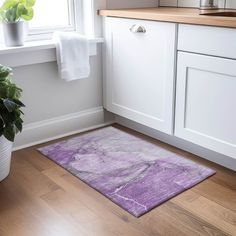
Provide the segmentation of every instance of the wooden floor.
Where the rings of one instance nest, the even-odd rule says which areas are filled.
[[[217,174],[191,189],[181,194],[160,206],[138,219],[134,217],[76,178],[37,152],[34,147],[18,151],[13,154],[12,167],[10,176],[0,184],[0,236],[7,236],[126,236],[156,236],[160,235],[177,236],[212,235],[216,236],[227,235],[236,235],[236,173],[195,156],[149,138],[142,136],[145,139],[163,146],[190,159],[215,169]]]

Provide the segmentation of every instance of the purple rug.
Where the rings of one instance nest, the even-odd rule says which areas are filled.
[[[123,208],[135,216],[138,217],[171,198],[197,184],[215,173],[215,171],[195,163],[161,147],[150,143],[113,127],[109,127],[87,133],[74,138],[51,145],[38,149],[43,154],[64,168]]]

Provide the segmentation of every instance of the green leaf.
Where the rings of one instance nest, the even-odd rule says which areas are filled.
[[[23,120],[19,119],[17,121],[16,119],[15,125],[19,132],[22,132],[23,127],[22,122],[22,121]]]
[[[12,112],[19,107],[18,106],[14,101],[13,101],[9,99],[4,99],[3,102],[4,106],[7,108],[8,112]]]
[[[21,97],[22,89],[18,88],[17,85],[12,82],[9,76],[11,72],[11,69],[0,65],[0,76],[1,74],[0,81],[0,136],[4,135],[8,140],[13,141],[14,141],[15,136],[17,133],[22,131],[23,125],[23,121],[21,117],[23,113],[20,109],[20,108],[26,106],[18,99]],[[21,1],[25,1],[23,0],[18,0]]]
[[[8,94],[9,98],[15,99],[19,99],[21,96],[22,90],[15,85],[16,84],[11,83],[8,87]]]
[[[21,17],[23,19],[27,21],[30,21],[34,16],[34,12],[33,8],[28,8],[26,13],[22,14]]]
[[[2,115],[0,113],[0,119],[4,124],[4,121]]]
[[[14,99],[13,101],[20,107],[25,107],[25,106],[20,100]]]
[[[1,118],[0,121],[0,138],[3,134],[4,130],[4,124]]]
[[[9,126],[5,127],[3,134],[4,134],[5,138],[12,142],[14,142],[16,132],[15,127],[14,125],[7,125]]]
[[[19,0],[5,0],[5,1],[1,7],[2,10],[7,10],[11,8],[16,6],[19,2]]]
[[[3,78],[7,78],[5,77],[9,76],[10,73],[12,73],[12,69],[8,67],[1,65],[0,66],[0,78],[2,79]]]
[[[8,9],[5,14],[6,20],[7,22],[11,23],[15,22],[19,20],[19,17],[17,15],[17,7],[13,7],[9,9]]]
[[[16,91],[16,90],[13,84],[12,84],[8,86],[8,97],[13,99],[14,97],[15,99]]]
[[[23,14],[27,14],[27,10],[24,5],[25,4],[18,4],[17,7],[16,14],[19,19]]]
[[[2,98],[6,98],[7,96],[7,88],[5,87],[0,86],[0,97]]]
[[[4,105],[2,108],[1,106],[0,112],[2,119],[5,125],[12,123],[15,121],[16,117],[15,113],[11,112],[8,111],[5,107]]]

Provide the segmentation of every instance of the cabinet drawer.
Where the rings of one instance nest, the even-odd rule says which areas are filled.
[[[223,28],[217,27],[199,26],[180,24],[179,27],[178,50],[203,54],[216,56],[236,59],[236,29]]]

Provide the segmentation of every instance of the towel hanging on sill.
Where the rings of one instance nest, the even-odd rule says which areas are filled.
[[[54,32],[54,40],[56,44],[57,57],[57,61],[59,73],[62,79],[69,81],[77,80],[81,79],[88,78],[90,74],[89,51],[89,43],[88,39],[84,36],[74,32]]]

